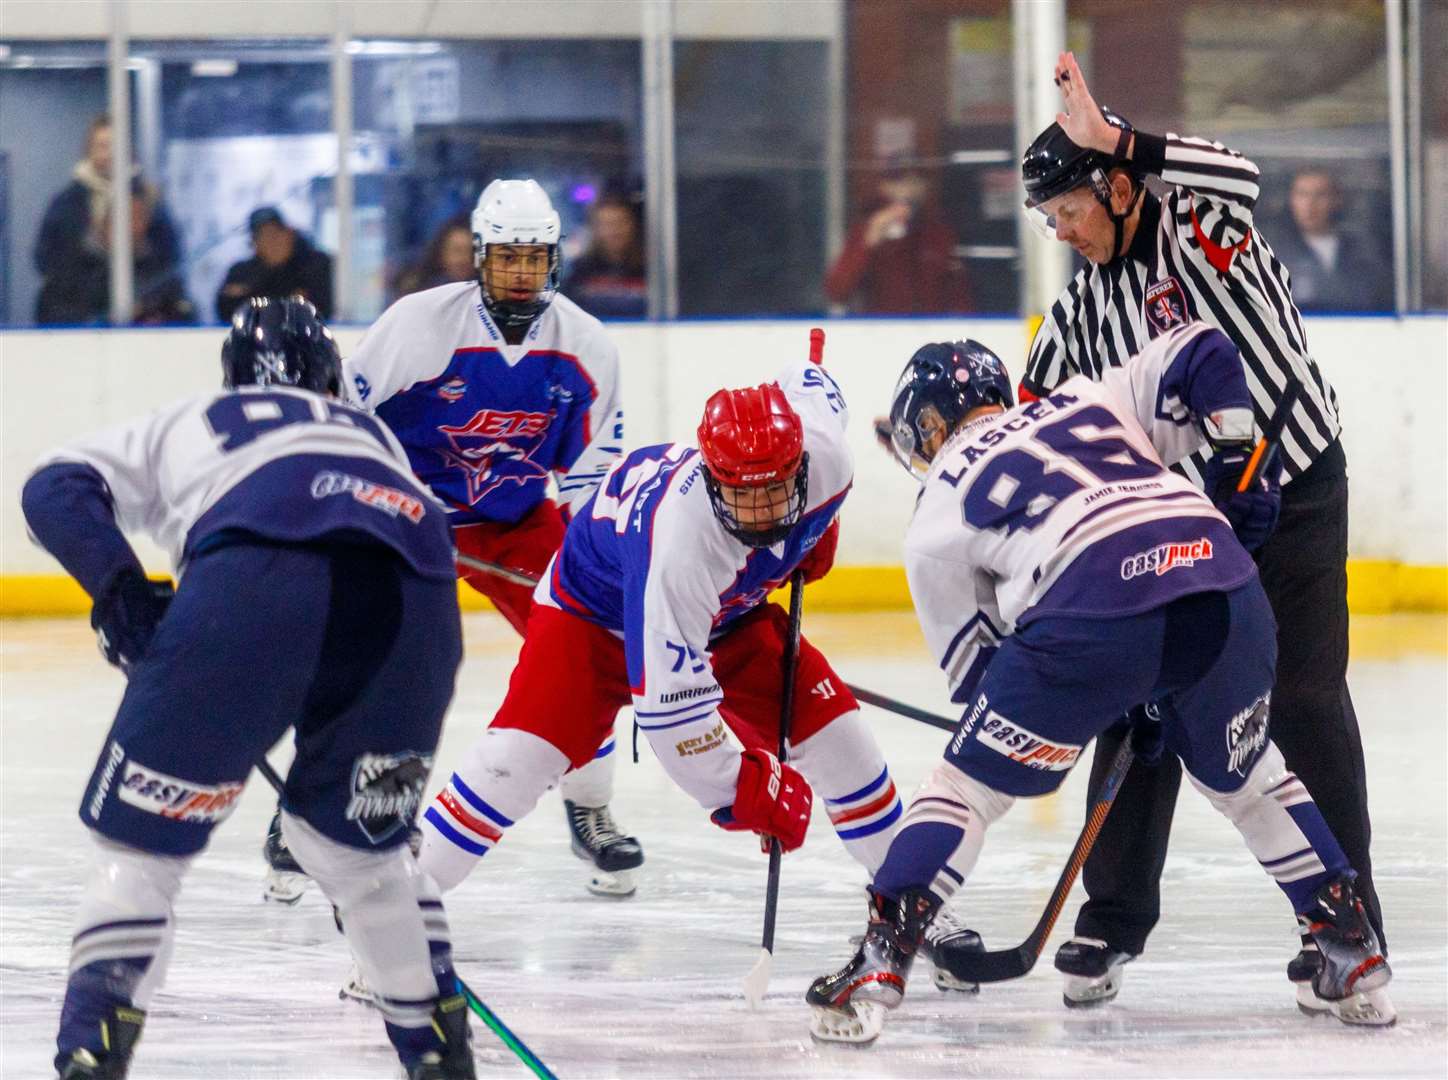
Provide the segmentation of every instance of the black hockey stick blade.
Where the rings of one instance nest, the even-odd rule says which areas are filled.
[[[1239,493],[1247,491],[1270,464],[1278,449],[1285,426],[1302,388],[1301,382],[1294,378],[1286,384],[1262,437],[1255,447],[1236,489]]]
[[[1071,855],[1054,888],[1045,910],[1028,938],[1018,946],[1002,950],[943,955],[937,951],[937,961],[958,980],[971,983],[1000,982],[1022,977],[1033,968],[1057,920],[1080,870],[1093,847],[1134,757],[1130,737],[1123,742],[1112,762],[1101,791],[1073,848]]]
[[[848,688],[858,700],[877,707],[946,731],[956,731],[958,722],[912,706],[853,684],[846,683]]]

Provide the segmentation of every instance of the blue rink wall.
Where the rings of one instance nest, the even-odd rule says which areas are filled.
[[[1306,320],[1314,353],[1340,398],[1351,485],[1349,595],[1354,612],[1448,609],[1448,315],[1395,318],[1326,316]],[[129,418],[166,402],[219,385],[220,329],[0,331],[0,478],[0,615],[57,614],[89,610],[87,599],[26,536],[17,494],[38,455],[75,435]],[[826,363],[840,383],[851,409],[857,477],[845,507],[836,570],[811,590],[815,609],[864,609],[908,606],[900,546],[916,486],[873,441],[870,418],[887,410],[895,378],[911,352],[926,341],[973,337],[994,348],[1020,376],[1029,339],[1020,319],[827,320]],[[621,352],[628,445],[691,438],[706,397],[721,386],[750,384],[771,379],[786,358],[806,352],[810,321],[624,323],[610,328]],[[169,570],[165,555],[146,543],[137,543],[145,565],[158,574]],[[360,340],[363,327],[337,328],[344,355]],[[464,589],[465,607],[485,603]]]

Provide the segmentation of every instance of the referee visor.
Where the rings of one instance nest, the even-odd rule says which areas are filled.
[[[1050,239],[1056,239],[1056,220],[1044,208],[1045,204],[1079,187],[1089,186],[1097,199],[1110,208],[1110,190],[1107,175],[1112,164],[1111,157],[1098,151],[1083,148],[1072,142],[1059,125],[1053,122],[1036,137],[1023,156],[1021,166],[1022,178],[1027,197],[1024,204],[1028,220],[1038,232]]]

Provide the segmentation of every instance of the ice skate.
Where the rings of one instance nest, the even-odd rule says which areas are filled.
[[[1066,975],[1062,999],[1067,1008],[1088,1008],[1105,1004],[1116,997],[1122,986],[1124,965],[1135,958],[1134,954],[1114,949],[1103,940],[1086,937],[1073,937],[1058,949],[1054,962],[1056,968]]]
[[[645,861],[638,839],[623,834],[616,825],[607,806],[586,807],[564,799],[565,812],[570,831],[572,852],[578,857],[594,865],[587,887],[591,893],[602,896],[625,897],[632,895],[636,889],[636,871]]]
[[[978,933],[966,927],[965,923],[955,912],[953,905],[947,903],[938,910],[934,918],[926,928],[923,943],[923,950],[934,966],[934,983],[941,991],[979,994],[980,984],[963,981],[951,974],[944,958],[954,955],[984,952],[984,944]]]
[[[263,900],[291,906],[299,902],[310,880],[289,850],[281,833],[280,808],[274,815],[269,826],[263,850],[269,869],[264,885]]]
[[[1343,877],[1324,885],[1313,898],[1312,907],[1298,915],[1299,923],[1312,937],[1320,956],[1318,971],[1308,980],[1297,982],[1297,1001],[1301,1011],[1312,1014],[1329,1013],[1347,1025],[1390,1027],[1398,1017],[1386,990],[1392,974],[1349,878]]]
[[[853,957],[840,971],[817,978],[806,993],[806,1001],[812,1008],[811,1033],[814,1038],[825,1041],[865,1044],[875,1041],[883,1029],[885,1013],[902,1002],[909,972],[936,903],[927,893],[909,890],[898,899],[890,899],[870,891],[870,920],[864,938]]]
[[[428,1051],[408,1071],[408,1080],[475,1080],[476,1074],[470,1043],[470,1034],[467,1017],[467,1006],[464,996],[460,994],[441,1000],[432,1015],[433,1029],[443,1045],[439,1050]]]
[[[106,1049],[99,1053],[83,1048],[74,1049],[68,1058],[55,1060],[59,1080],[125,1080],[135,1046],[140,1037],[146,1015],[144,1011],[127,1007],[113,1006],[101,1021],[101,1038]]]

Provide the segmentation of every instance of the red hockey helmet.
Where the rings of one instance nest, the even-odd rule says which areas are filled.
[[[719,390],[708,401],[697,433],[704,464],[704,476],[714,510],[726,530],[749,546],[766,547],[781,541],[801,517],[806,502],[807,472],[801,421],[776,383],[738,390]]]

